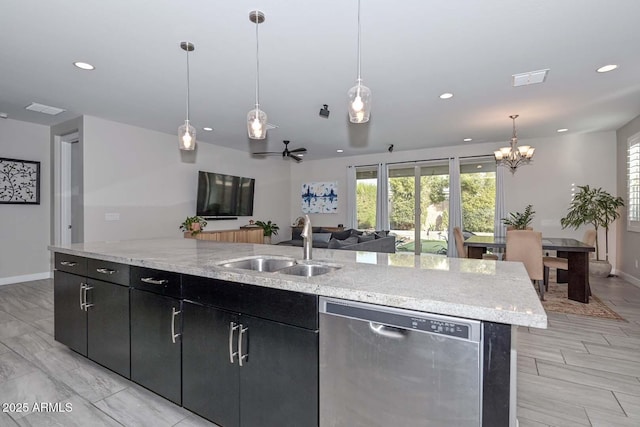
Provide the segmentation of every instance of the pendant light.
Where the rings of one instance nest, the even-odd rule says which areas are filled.
[[[517,147],[518,140],[517,137],[515,121],[519,116],[517,115],[511,115],[510,117],[513,122],[513,132],[509,147],[503,147],[493,153],[497,164],[509,167],[513,174],[519,166],[530,162],[535,152],[535,148],[525,145]]]
[[[189,52],[194,51],[194,45],[189,42],[181,42],[180,47],[186,51],[187,63],[187,87],[186,118],[185,123],[178,128],[179,144],[180,150],[191,151],[195,149],[196,141],[196,131],[194,127],[190,125],[189,118],[189,93],[190,89],[189,80]]]
[[[252,109],[247,115],[247,128],[249,138],[259,140],[265,139],[267,128],[267,114],[259,108],[259,60],[258,25],[266,20],[263,12],[256,10],[249,13],[249,17],[250,21],[256,24],[256,88],[256,98],[255,109]]]
[[[358,0],[358,32],[357,63],[357,72],[358,70],[357,84],[348,91],[348,109],[350,122],[355,123],[365,123],[369,121],[371,108],[371,93],[370,89],[362,84],[361,71],[361,45],[360,4],[360,0]]]

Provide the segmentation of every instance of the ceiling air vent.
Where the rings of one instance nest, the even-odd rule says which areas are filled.
[[[24,109],[28,110],[33,111],[45,114],[52,115],[57,115],[67,110],[59,108],[33,102]]]
[[[550,69],[542,69],[544,70],[533,71],[524,73],[516,74],[512,75],[512,86],[515,87],[529,85],[533,84],[542,83],[546,80],[548,73]]]

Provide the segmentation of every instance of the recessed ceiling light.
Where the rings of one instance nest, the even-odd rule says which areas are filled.
[[[468,142],[472,141],[472,138],[467,138],[463,139],[464,142]]]
[[[84,62],[77,61],[72,64],[78,68],[85,70],[94,70],[95,68],[94,66],[88,63]]]
[[[453,94],[451,93],[444,93],[439,96],[441,100],[442,99],[449,99],[453,97]]]
[[[601,67],[596,70],[599,73],[603,73],[608,72],[614,70],[618,68],[618,65],[613,64],[609,64]]]
[[[345,151],[342,149],[337,149],[336,152],[338,153],[342,153]]]
[[[213,131],[213,128],[209,127],[203,127],[204,132],[205,131],[209,131],[207,132]]]
[[[557,132],[560,133],[566,132],[569,130],[566,128],[560,128],[562,129],[558,129]]]

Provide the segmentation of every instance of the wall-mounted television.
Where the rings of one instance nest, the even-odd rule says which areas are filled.
[[[199,171],[198,178],[197,201],[197,215],[208,218],[225,217],[252,216],[254,195],[255,179],[210,172]]]

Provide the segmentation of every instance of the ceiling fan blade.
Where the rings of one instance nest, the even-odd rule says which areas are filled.
[[[293,159],[297,162],[298,162],[298,163],[302,161],[302,158],[298,156],[297,156],[294,154],[289,154],[289,157]]]
[[[290,153],[302,152],[306,152],[308,150],[305,148],[300,148],[291,150],[290,149]]]
[[[277,155],[283,154],[280,152],[255,152],[250,154],[257,155],[272,155],[279,154]]]

